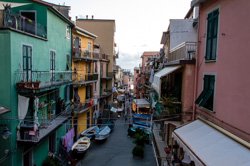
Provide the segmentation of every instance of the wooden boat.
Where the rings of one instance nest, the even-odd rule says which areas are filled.
[[[97,135],[96,133],[95,140],[98,141],[103,141],[107,139],[109,137],[111,130],[108,126],[103,126],[105,127],[100,128],[100,131]]]
[[[82,137],[78,139],[73,145],[71,149],[73,153],[74,156],[78,158],[83,156],[90,146],[90,142],[91,143],[89,138],[87,137]]]
[[[87,137],[91,139],[92,139],[96,136],[97,132],[98,134],[100,130],[98,126],[93,126],[83,131],[80,135],[82,137]]]

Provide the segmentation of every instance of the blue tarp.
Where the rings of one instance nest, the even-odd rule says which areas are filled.
[[[153,115],[149,114],[133,114],[133,124],[137,124],[138,125],[150,127],[151,125],[151,116]]]

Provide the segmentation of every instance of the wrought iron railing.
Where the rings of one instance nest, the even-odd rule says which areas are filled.
[[[179,60],[191,60],[196,58],[197,44],[196,42],[185,42],[183,43],[182,43],[176,47],[170,50],[170,54],[168,58],[168,60],[169,62]]]
[[[76,80],[75,78],[74,83],[79,83],[83,82],[81,83],[92,81],[97,81],[98,79],[98,74],[97,73],[89,74],[91,73],[85,74],[76,73]]]
[[[92,98],[88,98],[90,99],[86,99],[85,102],[75,103],[74,106],[74,111],[77,112],[83,112],[87,110],[88,110],[88,108],[92,107],[94,104],[94,99]]]
[[[91,60],[95,60],[100,59],[100,55],[88,50],[84,49],[77,48],[73,48],[73,58],[81,58]]]
[[[45,137],[59,126],[65,121],[68,119],[69,115],[67,112],[69,111],[67,110],[65,110],[52,119],[49,120],[48,118],[47,122],[49,122],[45,125],[43,124],[39,124],[33,120],[25,120],[21,122],[18,128],[19,128],[17,131],[17,141],[24,142],[31,142],[36,143],[43,139]]]
[[[3,15],[3,24],[2,26],[6,28],[10,28],[28,33],[34,35],[44,38],[47,38],[47,27],[44,25],[42,25],[33,20],[29,19],[25,17],[20,14],[16,14],[11,11],[11,9],[8,9],[1,12]]]
[[[16,79],[17,87],[20,88],[25,88],[36,89],[43,88],[51,86],[59,85],[72,82],[72,78],[74,78],[75,73],[74,73],[71,71],[34,71],[26,72],[22,71],[24,72],[17,72],[16,75]]]

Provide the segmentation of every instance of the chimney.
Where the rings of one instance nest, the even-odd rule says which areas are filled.
[[[88,19],[88,15],[86,15],[86,19]]]
[[[94,19],[94,15],[92,15],[92,19]]]

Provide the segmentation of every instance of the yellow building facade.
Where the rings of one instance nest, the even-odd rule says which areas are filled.
[[[74,103],[74,113],[75,115],[72,121],[73,121],[77,135],[79,137],[80,133],[89,127],[93,125],[94,95],[93,88],[95,87],[98,80],[98,74],[94,72],[95,64],[97,60],[93,55],[94,40],[95,40],[97,36],[85,30],[78,27],[75,27],[72,31],[73,38],[72,45],[73,49],[72,62],[72,71],[74,71],[73,85]]]

